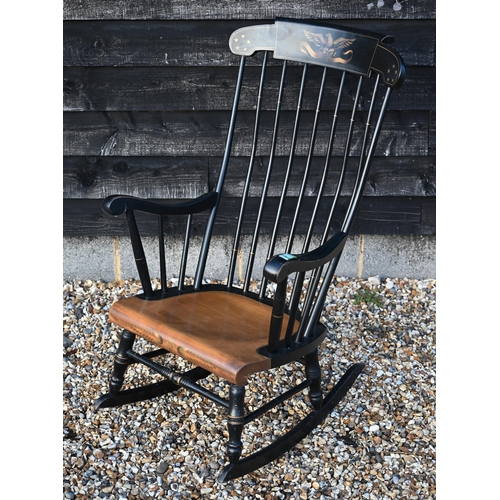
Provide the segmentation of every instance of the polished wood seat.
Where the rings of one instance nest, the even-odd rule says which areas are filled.
[[[270,319],[272,307],[248,297],[224,291],[204,291],[197,293],[190,293],[159,300],[144,300],[137,297],[130,297],[116,302],[110,310],[109,317],[112,322],[185,359],[237,385],[244,385],[248,375],[271,368],[271,358],[258,353],[258,349],[267,346]],[[282,329],[282,337],[284,337],[288,321],[286,316]],[[297,331],[299,325],[297,321],[293,332]]]

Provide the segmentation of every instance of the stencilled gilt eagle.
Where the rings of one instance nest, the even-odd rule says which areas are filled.
[[[348,38],[340,37],[334,40],[330,32],[325,35],[318,33],[312,33],[304,29],[304,33],[306,37],[316,48],[316,50],[313,49],[309,43],[304,41],[299,45],[302,52],[307,53],[312,57],[318,59],[326,58],[329,62],[346,64],[350,62],[353,56],[353,50],[342,51],[351,45],[357,38]]]

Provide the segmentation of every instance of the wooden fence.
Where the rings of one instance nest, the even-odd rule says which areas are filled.
[[[107,0],[64,0],[64,237],[126,235],[125,221],[107,218],[100,209],[102,197],[118,193],[162,199],[195,197],[212,188],[221,158],[232,95],[231,87],[239,59],[228,51],[228,36],[239,27],[272,21],[276,16],[329,21],[393,35],[396,40],[394,47],[400,52],[407,66],[407,80],[401,90],[394,93],[357,222],[352,232],[359,234],[434,235],[436,230],[435,207],[436,186],[435,163],[435,1],[372,2],[353,0],[314,0],[295,2],[261,0],[229,2],[143,0],[139,2],[122,2]],[[232,218],[230,202],[221,220]],[[229,179],[229,190],[232,181],[237,186],[239,178]],[[231,226],[220,224],[218,232]]]

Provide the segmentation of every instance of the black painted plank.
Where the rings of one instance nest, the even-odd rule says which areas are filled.
[[[423,156],[419,157],[379,157],[374,158],[364,191],[364,196],[435,196],[436,190],[436,177],[435,158]],[[243,189],[250,158],[233,158],[228,169],[224,185],[224,195],[233,197],[242,196]],[[255,161],[253,174],[249,192],[250,197],[260,197],[268,165],[266,158],[259,158]],[[285,176],[288,158],[280,157],[275,160],[268,193],[271,196],[280,196],[282,183]],[[324,165],[324,160],[319,158],[313,158],[305,196],[315,196],[318,192]],[[289,185],[287,191],[288,195],[297,196],[301,187],[305,163],[305,158],[300,158],[294,163]],[[336,188],[336,181],[340,172],[340,158],[331,161],[328,179],[324,193],[328,196],[333,196]],[[210,158],[210,185],[215,186],[221,163],[221,158]],[[355,180],[355,168],[351,168],[346,178],[342,194],[347,195]]]
[[[65,112],[63,123],[63,154],[73,156],[87,155],[144,156],[219,156],[223,150],[228,120],[228,112],[112,112],[108,113],[90,112]],[[428,154],[428,129],[429,121],[427,112],[388,112],[380,136],[377,154],[388,156],[420,156]],[[249,156],[248,137],[253,132],[253,113],[244,112],[239,115],[232,149],[240,156]],[[287,135],[291,130],[294,113],[285,111],[282,115],[282,135],[278,138],[277,155],[287,154],[289,141]],[[263,130],[258,155],[267,155],[274,117],[272,113],[263,112],[262,117]],[[325,112],[324,119],[318,129],[316,155],[323,155],[329,133],[330,119]],[[308,142],[309,136],[307,131],[312,122],[313,114],[304,112],[301,121]],[[307,155],[306,141],[298,141],[296,152],[299,156]],[[345,127],[338,126],[338,137],[345,137]],[[355,138],[352,145],[360,145],[360,141]],[[359,113],[358,118],[363,119],[363,113]],[[333,154],[342,154],[337,149]]]
[[[436,110],[434,110],[430,112],[429,117],[429,155],[436,155],[437,142],[436,135]]]
[[[65,111],[147,111],[230,110],[232,103],[232,97],[237,68],[136,67],[102,68],[65,67],[64,72],[63,103]],[[388,107],[392,110],[433,110],[436,106],[436,68],[422,67],[410,67],[407,71],[407,76],[404,86],[393,94]],[[288,73],[286,95],[282,105],[284,109],[295,109],[302,69],[298,67],[290,67]],[[264,109],[271,109],[275,105],[276,91],[281,74],[281,68],[271,67],[267,71],[266,86],[262,105]],[[304,108],[315,106],[322,69],[318,67],[310,67],[309,74],[310,90],[305,96]],[[256,98],[255,92],[244,92],[240,104],[241,109],[253,110]],[[330,110],[334,109],[336,95],[332,92],[326,92],[321,109]],[[259,67],[248,67],[245,76],[258,79]],[[345,91],[355,93],[354,82],[350,81]],[[362,94],[362,102],[369,101],[369,94]],[[345,109],[349,104],[345,99],[342,103]]]
[[[114,194],[125,194],[147,198],[167,198],[178,199],[193,198],[209,191],[215,185],[222,158],[131,157],[63,157],[63,198],[101,198]],[[365,189],[365,196],[436,196],[435,157],[376,157],[373,162]],[[242,195],[249,158],[236,158],[230,163],[224,186],[224,195],[234,197]],[[278,157],[275,162],[269,190],[269,196],[280,196],[282,183],[287,165],[287,157]],[[260,197],[267,166],[266,158],[256,158],[249,197]],[[313,196],[317,193],[324,162],[314,157],[305,196]],[[298,195],[301,186],[304,162],[303,158],[295,163],[287,193],[293,196]],[[332,161],[325,194],[331,197],[334,193],[336,179],[339,173],[338,162]],[[350,171],[344,186],[343,195],[353,186],[355,173]]]
[[[241,27],[249,25],[248,21],[241,20],[227,21],[135,21],[118,20],[114,21],[67,21],[63,23],[63,65],[69,66],[236,66],[240,58],[230,53],[228,43],[230,34]],[[436,22],[432,20],[358,20],[346,19],[339,22],[344,25],[381,33],[385,33],[396,38],[393,46],[402,56],[407,66],[436,66]],[[255,20],[251,24],[269,23],[269,21]],[[248,64],[253,65],[253,58],[249,58]]]
[[[179,199],[194,198],[208,192],[208,158],[152,157],[85,157],[64,157],[63,164],[63,198],[102,198],[109,195],[122,194],[147,198],[166,198]]]
[[[422,206],[421,210],[422,214],[422,220],[420,229],[419,234],[436,234],[437,219],[436,218],[437,214],[436,203],[436,197],[429,197],[427,198],[422,198],[421,200]]]
[[[423,203],[420,197],[365,197],[362,202],[353,230],[353,234],[420,234],[422,220],[426,221],[427,234],[435,234],[435,226],[431,228],[431,222],[435,214],[431,203]],[[63,205],[63,234],[67,237],[100,236],[123,236],[128,234],[124,217],[108,217],[101,211],[101,201],[96,199],[65,199]],[[228,198],[221,204],[214,230],[215,234],[229,235],[233,234],[240,200],[233,198]],[[142,235],[147,236],[155,235],[157,221],[154,216],[146,221],[144,215],[137,213]],[[264,213],[263,230],[269,233],[274,223],[274,216],[277,200],[273,199],[270,210]],[[182,234],[183,228],[180,219],[168,218],[166,224],[167,232],[171,234]],[[194,219],[193,235],[203,234],[207,216],[201,214]],[[308,222],[307,215],[300,219],[298,234],[305,234]],[[249,213],[255,214],[259,199],[251,198],[248,207]],[[292,211],[290,208],[283,216],[283,229],[289,224]],[[252,224],[244,224],[244,234],[250,234],[253,230]],[[309,198],[304,205],[309,206]],[[424,214],[423,210],[432,212]],[[295,204],[292,198],[291,205]]]
[[[422,205],[419,197],[364,197],[361,202],[352,230],[353,234],[419,234],[421,223],[421,211]],[[241,199],[228,197],[222,199],[218,213],[215,234],[232,234],[236,225]],[[275,224],[278,202],[278,198],[268,198],[263,212],[261,230],[262,234],[270,234]],[[288,197],[285,203],[279,228],[279,234],[288,234],[297,205],[297,199],[293,197]],[[260,198],[250,198],[247,203],[246,213],[242,229],[243,234],[253,234],[256,216],[260,202]],[[297,234],[305,234],[309,226],[315,198],[304,198],[297,228]],[[333,198],[326,198],[322,200],[320,212],[315,228],[317,234],[322,233],[331,204]],[[348,198],[341,198],[337,216],[332,225],[333,231],[340,231],[341,223],[347,207]]]
[[[420,0],[416,2],[399,2],[395,10],[393,2],[385,2],[380,8],[376,2],[356,2],[349,0],[312,0],[297,2],[292,2],[285,0],[243,0],[235,1],[220,0],[216,2],[175,0],[164,2],[156,0],[143,0],[139,2],[126,2],[114,0],[63,0],[63,19],[192,19],[214,20],[225,19],[271,19],[277,17],[313,18],[322,19],[432,19],[436,17],[436,0]]]

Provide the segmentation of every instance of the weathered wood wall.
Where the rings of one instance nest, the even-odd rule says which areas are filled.
[[[132,2],[104,0],[64,0],[64,236],[124,235],[127,231],[123,221],[105,217],[100,208],[102,198],[110,194],[123,193],[154,198],[187,198],[197,196],[211,188],[219,165],[232,96],[231,87],[239,58],[228,51],[228,36],[240,26],[271,21],[276,17],[328,20],[393,35],[396,40],[395,48],[400,52],[407,66],[407,80],[402,89],[394,93],[380,145],[354,232],[362,234],[435,234],[435,1],[400,1],[400,10],[394,10],[394,1],[370,3],[365,0],[312,0],[297,2],[260,0],[231,2],[172,1],[147,0]]]

